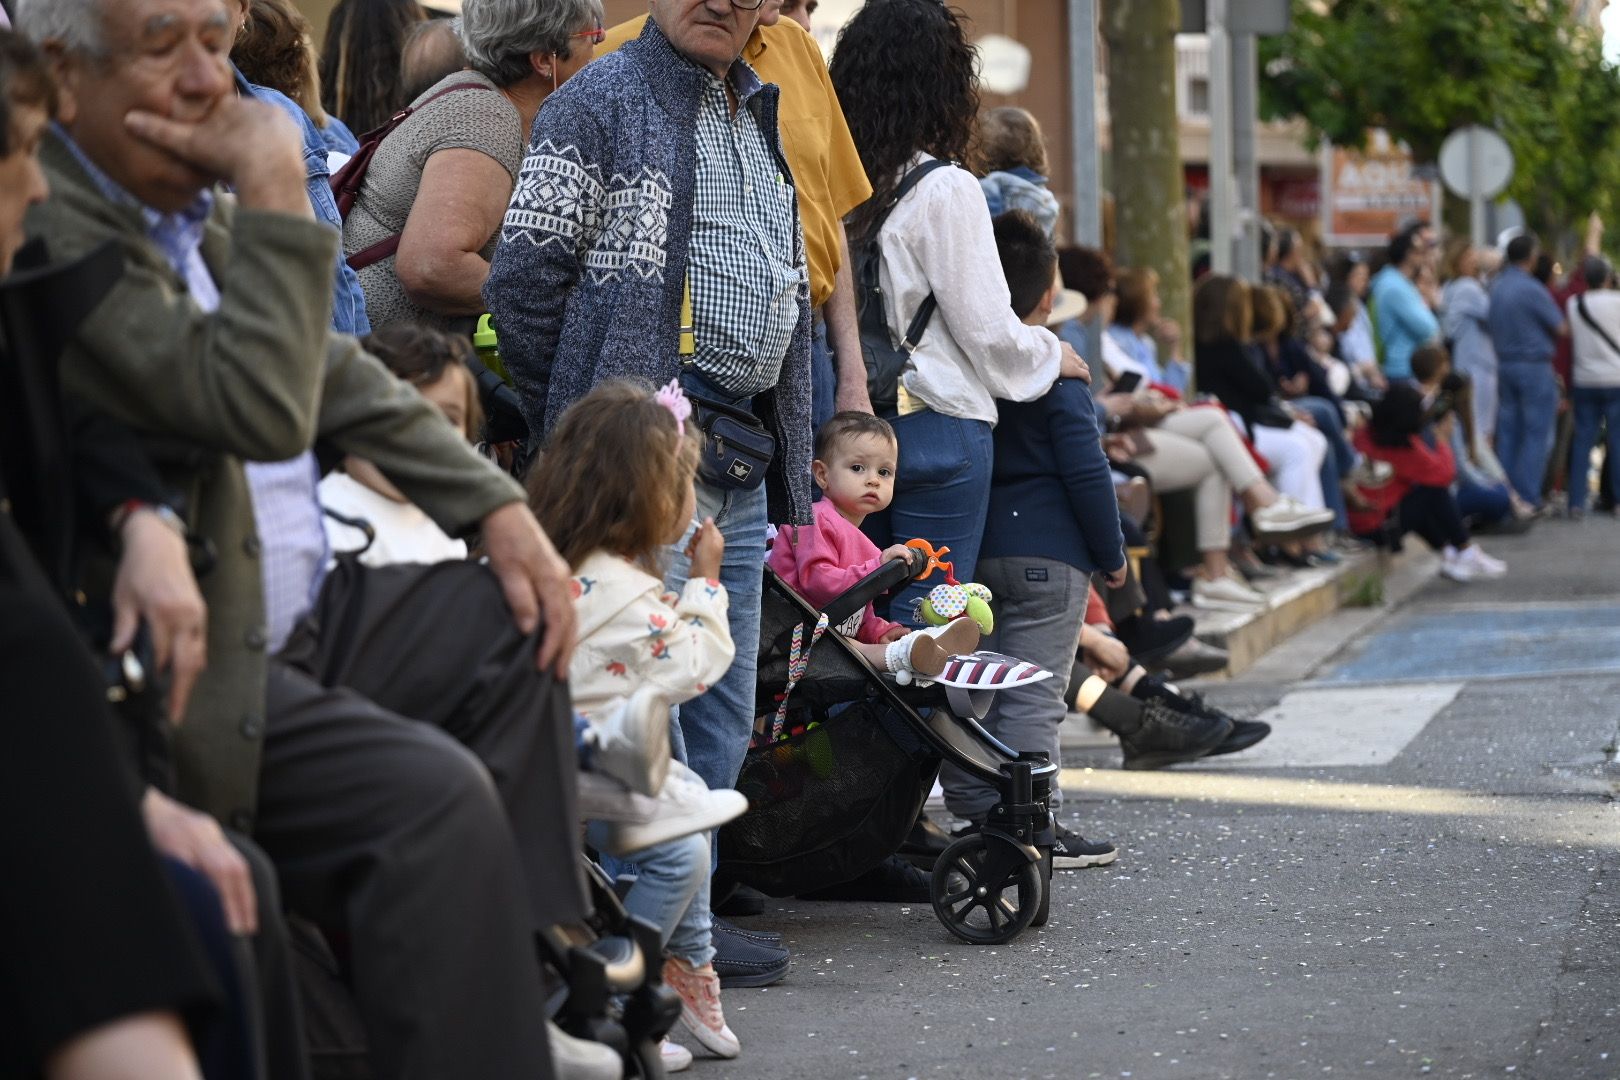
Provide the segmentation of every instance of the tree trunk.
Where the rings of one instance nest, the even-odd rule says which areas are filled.
[[[1149,267],[1158,272],[1164,313],[1181,325],[1187,358],[1191,358],[1192,335],[1185,191],[1176,102],[1176,60],[1174,37],[1180,21],[1179,0],[1104,0],[1101,17],[1107,52],[1116,230],[1115,262],[1121,266]]]

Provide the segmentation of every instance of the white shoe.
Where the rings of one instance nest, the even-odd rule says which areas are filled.
[[[1491,578],[1504,576],[1508,570],[1506,562],[1487,555],[1476,542],[1460,552],[1458,558],[1469,564],[1477,576]]]
[[[675,1073],[685,1071],[692,1066],[694,1059],[692,1052],[684,1046],[665,1037],[660,1043],[660,1052],[665,1073]]]
[[[1192,582],[1191,601],[1194,607],[1209,610],[1248,612],[1265,606],[1267,602],[1265,595],[1250,587],[1231,578],[1224,577],[1211,581],[1196,577]]]
[[[580,1039],[570,1035],[548,1020],[546,1024],[554,1075],[559,1080],[620,1080],[625,1066],[619,1055],[603,1044]]]
[[[655,796],[663,787],[671,758],[670,733],[670,707],[666,697],[648,686],[633,693],[605,718],[592,720],[587,737],[594,742],[591,758],[591,769],[620,781],[633,791],[645,796]]]
[[[1481,575],[1464,555],[1449,547],[1443,554],[1440,571],[1441,576],[1460,583],[1468,583]]]
[[[701,832],[708,832],[742,815],[748,808],[747,799],[740,793],[731,789],[709,790],[699,776],[679,762],[672,760],[668,777],[655,802],[657,807],[654,819],[645,823],[609,822],[608,854],[627,856],[656,844]]]
[[[1331,526],[1334,520],[1334,512],[1327,509],[1311,509],[1290,496],[1281,496],[1273,503],[1250,513],[1250,520],[1257,535],[1282,535],[1301,534],[1323,530]]]
[[[656,798],[632,792],[620,781],[596,772],[582,771],[578,774],[577,806],[580,818],[585,821],[598,820],[616,823],[644,824],[653,821],[659,813],[659,805]]]

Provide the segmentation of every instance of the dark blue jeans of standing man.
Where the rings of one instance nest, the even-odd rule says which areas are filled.
[[[1347,506],[1340,482],[1354,469],[1358,455],[1345,437],[1343,414],[1333,402],[1319,397],[1302,397],[1291,402],[1311,417],[1320,433],[1326,437],[1330,449],[1322,464],[1321,479],[1325,506],[1335,513],[1335,527],[1343,532],[1348,530]]]
[[[1513,486],[1522,499],[1539,507],[1542,502],[1542,486],[1555,435],[1559,396],[1556,377],[1549,362],[1515,362],[1501,362],[1499,369],[1499,406],[1496,453]]]
[[[1574,429],[1569,487],[1569,506],[1572,510],[1585,508],[1587,503],[1591,452],[1596,442],[1600,423],[1607,426],[1607,458],[1609,466],[1604,473],[1610,480],[1611,497],[1620,498],[1620,484],[1615,483],[1613,465],[1620,460],[1620,387],[1587,388],[1577,386],[1572,392],[1574,415]]]
[[[819,431],[820,427],[835,414],[838,384],[836,368],[828,342],[825,322],[818,318],[815,322],[811,345],[812,411],[813,430]]]
[[[972,581],[983,533],[992,473],[993,443],[991,426],[984,421],[960,419],[925,410],[892,419],[899,446],[894,498],[889,509],[868,518],[862,528],[880,549],[916,538],[926,539],[936,547],[948,546],[957,579]],[[943,580],[937,573],[926,581],[913,583],[890,600],[889,619],[917,626],[914,603]]]

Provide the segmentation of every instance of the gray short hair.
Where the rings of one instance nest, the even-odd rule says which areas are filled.
[[[69,50],[100,58],[106,54],[103,20],[102,0],[19,0],[16,10],[16,30],[38,46],[50,41],[59,42]]]
[[[563,56],[570,52],[575,32],[604,24],[602,0],[463,0],[458,29],[469,65],[499,86],[514,84],[530,74],[529,54],[539,52]],[[59,0],[43,0],[52,4]]]

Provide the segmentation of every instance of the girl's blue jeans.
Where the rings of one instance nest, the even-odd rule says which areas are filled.
[[[710,902],[710,836],[705,832],[658,844],[634,854],[632,863],[604,856],[603,864],[610,874],[635,872],[635,883],[623,900],[628,913],[645,919],[658,927],[666,950],[698,968],[710,963],[714,956]],[[606,840],[606,828],[594,821],[587,826],[587,841],[599,849]]]

